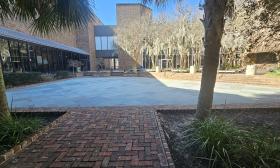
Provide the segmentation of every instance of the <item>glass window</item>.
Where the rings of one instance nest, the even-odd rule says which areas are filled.
[[[114,48],[114,40],[113,36],[109,36],[108,39],[108,50],[113,50]]]
[[[12,62],[20,62],[19,50],[18,46],[19,48],[18,42],[16,41],[10,41],[10,46]]]
[[[29,63],[28,52],[27,43],[21,42],[23,43],[19,43],[19,49],[20,53],[21,61],[22,70],[25,71],[30,71],[30,63],[29,65],[30,61]]]
[[[95,37],[96,50],[102,50],[101,42],[101,38],[99,37]]]
[[[36,71],[37,69],[37,63],[36,58],[37,60],[36,56],[35,51],[36,53],[35,48],[35,47],[31,45],[28,45],[29,54],[30,58],[29,56],[30,67],[30,71]]]
[[[117,37],[115,36],[113,36],[113,40],[114,46],[113,44],[114,49],[117,49]]]
[[[42,56],[37,56],[37,62],[38,64],[42,64]]]
[[[108,50],[107,37],[108,36],[102,36],[101,38],[102,46],[102,50]]]
[[[10,41],[10,48],[11,54],[10,52],[11,56],[11,62],[13,66],[13,70],[14,72],[19,71],[21,72],[23,70],[22,67],[21,59],[19,49],[19,43],[16,41]]]

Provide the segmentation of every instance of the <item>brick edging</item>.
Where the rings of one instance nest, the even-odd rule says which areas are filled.
[[[161,165],[162,167],[166,167],[175,168],[175,165],[172,158],[167,142],[165,137],[164,132],[159,119],[158,113],[156,110],[154,111],[153,112],[155,116],[156,124],[158,129],[157,129],[159,133],[161,141],[161,146],[162,146],[166,161],[167,161],[167,165],[162,165],[162,162]]]
[[[69,116],[70,113],[67,111],[62,111],[60,112],[65,114],[63,114],[52,122],[40,129],[39,130],[39,131],[33,134],[24,140],[19,144],[15,146],[6,152],[4,154],[0,155],[0,166],[17,154],[23,150],[27,147],[33,142],[37,140],[40,136],[46,133],[52,128],[53,128],[62,120]]]

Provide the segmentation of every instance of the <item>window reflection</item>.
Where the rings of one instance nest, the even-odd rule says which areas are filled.
[[[102,46],[102,50],[108,50],[107,37],[108,36],[102,36],[101,38]]]
[[[54,72],[58,70],[68,70],[67,61],[70,59],[78,60],[82,59],[83,64],[81,64],[79,68],[82,70],[89,70],[89,59],[88,55],[82,55],[75,53],[60,50],[44,46],[35,45],[25,42],[13,40],[4,39],[0,38],[0,63],[2,67],[5,72],[28,72],[37,71],[41,72],[50,73]]]
[[[96,50],[112,50],[116,49],[116,43],[115,45],[116,40],[116,37],[114,36],[96,36],[95,39]]]
[[[114,41],[113,36],[109,36],[108,39],[108,50],[113,50],[114,48]]]
[[[102,50],[102,48],[101,45],[102,47],[101,42],[101,37],[95,37],[96,50]]]

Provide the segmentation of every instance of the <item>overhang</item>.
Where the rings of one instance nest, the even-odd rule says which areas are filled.
[[[45,46],[58,49],[76,53],[85,55],[89,55],[90,54],[81,49],[73,47],[66,45],[50,40],[45,39],[35,36],[29,35],[25,33],[17,31],[2,27],[0,27],[0,37],[2,37],[10,39],[22,41],[26,42],[43,46]]]

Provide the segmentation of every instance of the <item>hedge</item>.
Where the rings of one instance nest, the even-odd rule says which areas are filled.
[[[72,77],[71,73],[67,71],[57,71],[55,75],[55,78],[58,79],[63,79]]]
[[[41,73],[37,72],[23,72],[18,73],[4,73],[4,77],[5,85],[8,87],[18,86],[22,85],[26,85],[36,83],[42,82],[43,80],[41,76]]]

